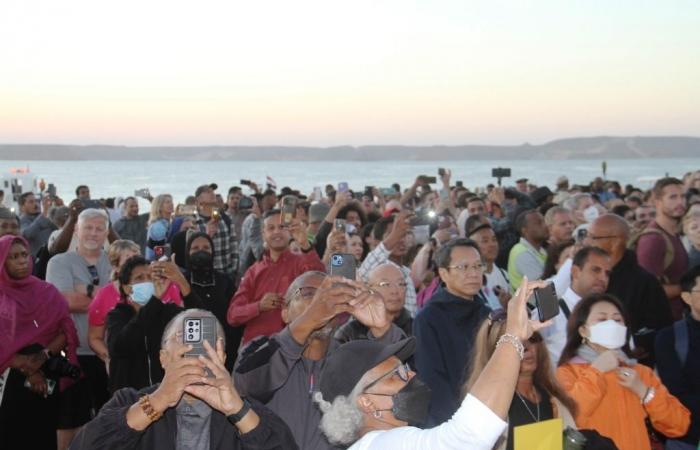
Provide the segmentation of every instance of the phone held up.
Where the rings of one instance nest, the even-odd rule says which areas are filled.
[[[331,255],[329,273],[332,276],[340,276],[353,281],[356,279],[356,263],[355,258],[352,254],[344,253],[335,253]]]
[[[216,318],[211,317],[186,317],[183,321],[183,343],[194,347],[183,356],[190,357],[207,356],[207,352],[204,346],[205,341],[209,342],[212,348],[216,350],[217,330]],[[207,377],[214,378],[213,373],[206,367]]]
[[[281,223],[286,226],[291,225],[292,221],[296,216],[297,198],[291,195],[283,197],[283,201],[281,213]]]
[[[161,262],[170,260],[172,255],[172,250],[171,245],[167,244],[165,245],[155,246],[153,249],[157,261],[161,261]]]
[[[539,320],[543,322],[548,320],[556,316],[560,313],[559,302],[554,285],[553,283],[548,283],[547,286],[540,288],[536,288],[534,291],[535,304],[538,314]]]

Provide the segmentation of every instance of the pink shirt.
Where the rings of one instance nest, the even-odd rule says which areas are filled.
[[[110,283],[96,291],[95,297],[89,306],[88,313],[88,321],[90,326],[104,326],[107,314],[116,306],[120,299],[120,295],[113,283]],[[175,283],[171,282],[165,292],[162,299],[162,303],[173,303],[183,307],[183,303],[178,286]]]

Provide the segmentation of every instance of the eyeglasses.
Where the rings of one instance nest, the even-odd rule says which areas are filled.
[[[453,269],[459,272],[466,273],[470,271],[470,270],[477,273],[481,273],[485,270],[486,266],[484,263],[476,263],[470,266],[463,264],[447,266],[448,269]]]
[[[406,281],[396,282],[381,281],[381,282],[372,285],[381,288],[386,288],[395,287],[398,289],[406,289],[407,285]]]
[[[380,395],[388,395],[386,394],[365,392],[377,384],[384,379],[391,376],[396,373],[403,382],[407,382],[409,379],[409,374],[411,369],[408,363],[402,363],[390,371],[381,376],[367,385],[362,391],[369,394]]]
[[[292,297],[296,297],[298,295],[302,297],[303,298],[312,298],[315,294],[317,292],[318,288],[311,286],[304,286],[295,290],[292,296]]]
[[[607,239],[618,238],[621,237],[617,235],[613,235],[597,236],[593,235],[589,233],[587,236],[589,238],[593,240],[600,240]]]
[[[95,265],[88,265],[87,268],[92,279],[92,284],[96,286],[98,286],[100,282],[99,272],[98,271]]]

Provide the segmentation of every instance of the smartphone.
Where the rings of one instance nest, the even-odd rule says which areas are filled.
[[[459,180],[457,181],[456,182],[456,186],[459,187],[463,187],[463,181]]]
[[[504,168],[498,167],[492,169],[492,177],[497,178],[504,178],[511,177],[511,169],[509,168]]]
[[[241,185],[245,185],[249,186],[251,185],[251,181],[250,180],[242,179],[241,178],[240,183]]]
[[[283,202],[281,212],[281,224],[288,226],[292,223],[292,221],[296,216],[296,210],[297,200],[295,196],[288,195],[283,198]]]
[[[89,199],[90,200],[81,199],[81,202],[84,208],[88,209],[89,208],[100,209],[102,208],[102,204],[98,201]]]
[[[156,260],[161,261],[168,261],[171,259],[172,251],[170,244],[165,244],[167,245],[156,246],[153,248]]]
[[[383,197],[392,196],[390,195],[394,195],[398,192],[393,188],[380,188],[380,192]]]
[[[437,183],[437,178],[433,176],[421,176],[420,178],[423,183],[426,184],[433,184]]]
[[[214,209],[213,208],[211,217],[214,221],[218,221],[217,222],[221,220],[221,214],[219,210],[218,209]]]
[[[319,201],[323,200],[322,199],[322,192],[321,187],[317,186],[315,187],[314,188],[314,200]]]
[[[146,198],[148,197],[150,193],[148,188],[142,188],[144,189],[139,189],[134,191],[134,195],[135,197]]]
[[[340,182],[339,184],[338,182],[338,187],[337,192],[341,193],[348,192],[349,190],[349,186],[347,182]]]
[[[438,168],[438,175],[441,177],[445,175],[445,169],[443,168]]]
[[[183,355],[188,357],[209,356],[204,346],[205,341],[209,342],[212,348],[216,350],[217,332],[217,328],[216,319],[212,317],[199,317],[194,316],[183,319],[183,343],[186,345],[192,345],[193,349]],[[207,368],[205,368],[208,377],[214,378],[213,373]]]
[[[196,206],[194,205],[181,205],[179,208],[178,214],[181,215],[193,216],[196,215]]]
[[[49,183],[48,185],[47,192],[49,196],[54,197],[56,196],[56,187],[53,183]]]
[[[356,278],[356,263],[355,258],[352,254],[344,253],[335,253],[331,255],[329,274],[332,276],[341,276],[354,281]]]
[[[557,316],[560,312],[559,303],[553,282],[548,284],[548,285],[542,288],[538,288],[534,290],[535,305],[537,309],[539,320],[543,322]]]
[[[346,232],[346,220],[344,219],[335,219],[334,222],[334,229],[338,231],[340,231],[344,233]]]
[[[241,210],[245,210],[252,209],[254,204],[252,199],[251,197],[243,196],[239,201],[238,205],[238,209]]]

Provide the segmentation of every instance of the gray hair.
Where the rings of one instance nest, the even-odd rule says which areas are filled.
[[[322,415],[321,421],[319,427],[331,444],[348,446],[356,441],[364,423],[364,415],[357,404],[357,398],[362,392],[366,383],[361,379],[350,394],[346,396],[339,395],[330,402],[324,400],[321,392],[315,392],[313,398],[321,411]]]
[[[109,218],[107,214],[104,210],[100,209],[93,208],[89,208],[83,210],[78,217],[78,226],[79,226],[88,220],[99,218],[104,219],[106,227],[109,227]]]
[[[326,273],[318,271],[308,271],[298,276],[290,285],[285,293],[284,298],[284,303],[287,307],[293,299],[297,293],[298,289],[302,286],[309,277],[316,276],[324,278],[328,275]]]
[[[165,346],[167,340],[171,338],[177,331],[182,329],[182,324],[186,318],[195,317],[199,318],[202,317],[209,317],[214,319],[216,324],[217,337],[221,337],[224,341],[224,347],[226,343],[225,333],[223,327],[214,314],[208,310],[193,308],[182,311],[170,320],[164,329],[161,341],[161,349]]]
[[[579,209],[581,203],[584,198],[592,198],[591,194],[587,193],[579,193],[570,197],[564,201],[563,206],[567,209],[571,211],[575,211]]]
[[[561,213],[571,214],[571,211],[565,207],[561,206],[554,206],[546,211],[544,218],[546,225],[551,226],[554,222],[554,216],[557,214],[563,214]]]

